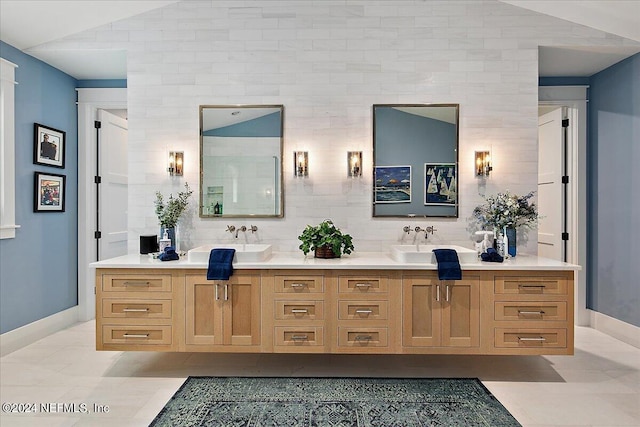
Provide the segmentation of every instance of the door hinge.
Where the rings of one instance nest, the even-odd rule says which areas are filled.
[[[569,239],[569,233],[567,232],[563,232],[562,235],[562,240],[564,241],[568,241]]]
[[[101,176],[95,176],[94,179],[94,183],[97,184],[101,184]]]
[[[94,126],[96,129],[100,129],[101,127],[101,122],[99,121],[94,121]]]
[[[569,182],[569,176],[565,175],[566,176],[562,176],[562,184],[568,184]]]
[[[563,119],[562,122],[562,127],[569,127],[569,119]]]
[[[96,287],[94,285],[94,296],[97,292],[96,291]]]
[[[96,239],[100,239],[101,237],[101,231],[95,231],[94,234],[94,238]]]

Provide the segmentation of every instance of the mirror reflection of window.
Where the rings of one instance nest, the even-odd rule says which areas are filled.
[[[283,105],[246,105],[244,106],[200,106],[201,165],[200,200],[200,217],[283,217],[282,172]]]
[[[459,200],[458,190],[458,104],[379,104],[373,106],[374,150],[374,178],[373,217],[397,217],[418,216],[441,217],[457,217]]]

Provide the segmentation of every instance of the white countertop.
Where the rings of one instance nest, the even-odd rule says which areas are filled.
[[[361,252],[345,255],[338,259],[315,259],[311,254],[306,257],[300,252],[287,253],[283,252],[276,252],[267,260],[262,262],[242,263],[234,262],[233,267],[238,270],[245,269],[346,269],[407,270],[437,270],[436,265],[428,263],[401,263],[392,259],[390,254],[381,252]],[[476,261],[472,263],[461,263],[462,270],[581,270],[581,266],[526,254],[521,254],[516,257],[507,259],[502,263]],[[162,261],[154,259],[147,255],[131,254],[92,263],[90,266],[94,268],[111,268],[206,269],[208,263],[199,263],[189,262],[185,256],[175,261]]]

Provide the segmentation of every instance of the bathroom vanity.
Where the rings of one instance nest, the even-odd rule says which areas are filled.
[[[274,253],[267,261],[234,262],[234,272],[229,281],[206,280],[206,263],[186,260],[166,262],[135,254],[94,263],[96,270],[96,349],[101,350],[197,352],[435,354],[523,355],[574,354],[574,272],[578,266],[533,256],[520,255],[501,264],[474,262],[462,263],[463,279],[456,281],[439,281],[435,265],[398,262],[385,253],[358,253],[338,259],[324,260],[303,257],[300,253]]]

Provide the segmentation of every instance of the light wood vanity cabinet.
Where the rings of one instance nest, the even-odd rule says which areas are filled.
[[[422,274],[408,275],[403,278],[403,302],[402,306],[403,318],[403,348],[408,350],[429,347],[478,347],[480,343],[480,277],[471,273],[465,273],[461,281],[439,281],[434,271]]]
[[[492,293],[493,311],[494,315],[490,322],[494,340],[493,352],[500,354],[573,354],[573,315],[574,309],[573,300],[573,274],[569,272],[533,272],[496,272],[493,277],[494,292]]]
[[[342,269],[290,270],[236,270],[230,281],[208,281],[204,269],[98,268],[96,278],[96,349],[101,350],[315,353],[432,354],[573,354],[573,271],[464,271],[462,281],[439,281],[435,271]]]
[[[185,278],[185,350],[190,351],[206,351],[225,350],[225,347],[230,347],[228,351],[259,351],[261,344],[261,292],[259,272],[254,274],[242,273],[232,275],[229,281],[215,281],[207,280],[206,274],[198,273],[186,273]]]
[[[276,270],[262,273],[262,286],[264,302],[263,332],[265,348],[274,352],[300,353],[327,353],[329,349],[328,331],[326,325],[328,318],[328,312],[326,288],[326,276],[320,272],[309,272]]]
[[[96,349],[101,350],[138,350],[170,351],[177,350],[179,340],[178,331],[174,326],[178,320],[178,311],[174,297],[172,272],[151,272],[143,270],[104,270],[102,274],[97,274],[96,287],[96,317],[97,321],[96,336]]]

